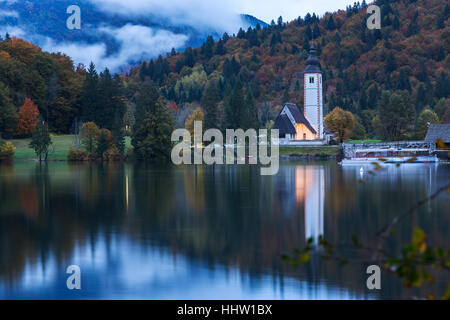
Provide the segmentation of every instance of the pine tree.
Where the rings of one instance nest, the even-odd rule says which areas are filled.
[[[386,61],[386,73],[390,73],[394,71],[397,67],[396,61],[394,56],[392,52],[393,51],[390,51]]]
[[[435,95],[439,98],[447,98],[449,91],[450,82],[446,75],[444,71],[442,71],[436,81],[435,90]]]
[[[241,121],[241,126],[244,130],[253,129],[258,130],[259,128],[258,112],[252,92],[250,88],[247,88],[247,93],[245,99],[245,105],[244,110]]]
[[[392,25],[393,29],[395,30],[399,30],[400,26],[400,22],[398,14],[396,13],[394,17],[394,19]]]
[[[84,84],[82,96],[81,117],[83,122],[97,121],[96,117],[99,105],[98,84],[98,75],[95,69],[95,65],[91,61],[86,77]]]
[[[426,82],[428,79],[427,71],[424,60],[421,60],[419,66],[419,71],[417,77],[417,79],[421,81],[422,82]]]
[[[408,26],[408,27],[406,35],[408,37],[412,36],[418,33],[419,32],[418,19],[418,15],[419,15],[418,11],[416,11],[413,18]]]
[[[49,147],[52,143],[52,141],[49,133],[48,126],[41,118],[34,129],[31,140],[28,146],[33,149],[38,157],[40,162],[43,161],[47,161],[48,155]]]
[[[104,153],[108,150],[109,146],[106,131],[105,129],[101,129],[99,134],[95,152],[100,155],[101,159],[103,160]]]
[[[367,96],[364,89],[363,91],[362,89],[361,95],[360,93],[359,106],[360,110],[363,110],[367,108]]]
[[[419,83],[417,86],[416,93],[416,111],[420,111],[421,110],[425,107],[426,101],[426,91],[425,87],[423,83]]]
[[[225,55],[227,51],[226,50],[225,45],[224,47],[224,42],[221,38],[217,43],[216,49],[215,53],[218,55]]]
[[[113,131],[112,130],[113,141],[115,144],[121,155],[125,155],[125,136],[124,125],[123,120],[117,112],[115,115],[115,117]]]
[[[440,46],[436,60],[437,61],[441,61],[445,59],[445,53],[444,48],[441,44]]]
[[[217,82],[215,79],[209,81],[206,87],[205,92],[201,100],[201,105],[205,112],[205,121],[204,125],[205,129],[215,128],[219,128],[219,119],[218,104],[220,101],[220,93]]]
[[[94,122],[101,128],[106,128],[111,129],[113,124],[114,116],[113,96],[114,96],[113,80],[111,75],[107,67],[104,72],[100,73],[98,84],[97,97],[97,107],[94,113]]]
[[[409,78],[404,69],[401,69],[400,71],[399,78],[397,84],[397,90],[408,90],[409,92],[411,91],[411,87],[410,83]]]
[[[202,46],[202,53],[206,59],[210,59],[213,56],[214,52],[214,40],[212,36],[208,36],[206,41],[205,42]]]
[[[333,17],[331,14],[330,16],[327,23],[327,29],[330,30],[335,30],[336,28],[336,26],[334,22]]]
[[[378,108],[378,116],[379,120],[377,129],[382,138],[388,140],[401,140],[413,123],[415,118],[415,110],[411,102],[410,96],[407,91],[398,91],[394,92],[388,91],[383,91],[380,99],[377,104]]]
[[[242,110],[245,104],[245,100],[243,87],[242,83],[239,79],[232,90],[225,99],[225,118],[226,129],[236,129],[241,128],[241,121],[243,114]]]
[[[189,47],[185,50],[184,55],[184,64],[187,66],[192,68],[195,64],[195,56],[192,48],[190,47]]]
[[[157,161],[170,159],[170,155],[172,147],[171,136],[174,129],[172,115],[169,110],[160,97],[158,92],[154,86],[150,83],[143,83],[139,89],[138,93],[138,97],[136,101],[136,121],[133,132],[132,143],[137,158],[148,161]]]
[[[11,138],[14,134],[18,119],[18,116],[14,106],[11,101],[9,97],[9,91],[1,81],[0,84],[0,138]]]

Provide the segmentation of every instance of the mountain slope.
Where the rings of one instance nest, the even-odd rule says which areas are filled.
[[[223,100],[227,87],[232,86],[236,78],[243,82],[251,90],[259,105],[261,123],[274,118],[275,110],[287,101],[294,102],[301,108],[303,104],[303,72],[313,32],[324,74],[325,84],[324,92],[327,110],[340,106],[355,113],[369,135],[375,135],[372,121],[376,114],[377,103],[383,90],[406,90],[415,107],[417,116],[426,108],[434,108],[442,98],[447,100],[437,112],[441,121],[448,121],[450,114],[444,115],[448,108],[450,59],[448,54],[450,46],[449,5],[439,0],[397,1],[379,1],[375,3],[382,8],[382,30],[369,30],[366,25],[367,18],[366,7],[358,4],[333,14],[326,14],[322,19],[310,14],[286,24],[281,22],[264,29],[241,31],[234,37],[222,39],[212,45],[207,43],[191,52],[182,53],[160,60],[145,64],[131,72],[130,82],[140,82],[148,77],[159,85],[165,97],[181,106],[187,103],[200,102],[208,83],[200,77],[204,71],[209,79],[220,79]],[[212,47],[213,54],[208,53],[207,47]]]
[[[0,1],[0,31],[2,35],[8,31],[11,36],[19,36],[40,46],[49,51],[60,50],[74,57],[76,62],[90,63],[90,59],[97,63],[102,69],[107,66],[111,69],[118,70],[129,64],[152,58],[170,51],[174,46],[176,50],[182,50],[190,46],[194,47],[200,45],[210,33],[216,38],[220,37],[226,30],[221,26],[215,26],[213,21],[208,25],[198,24],[194,21],[175,23],[161,16],[147,15],[121,14],[107,10],[90,0],[81,0],[77,1],[65,0],[56,1],[50,0],[29,1],[19,0],[10,2],[6,1]],[[65,11],[69,6],[75,4],[81,8],[81,18],[82,26],[81,30],[69,30],[66,26],[66,21],[69,16]],[[249,15],[242,15],[236,18],[236,27],[230,23],[230,28],[236,32],[239,27],[247,28],[258,23],[265,26],[265,23]],[[132,43],[126,39],[131,37]]]

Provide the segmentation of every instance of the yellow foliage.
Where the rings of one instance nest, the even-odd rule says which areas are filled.
[[[10,60],[11,57],[9,53],[5,51],[0,51],[0,59],[9,60]]]
[[[14,37],[7,42],[8,49],[11,55],[16,59],[28,65],[31,64],[34,59],[40,50],[38,47],[20,38]]]
[[[200,107],[198,107],[198,108],[194,110],[193,114],[189,116],[185,122],[185,127],[190,133],[192,141],[194,138],[194,122],[199,121],[203,123],[204,121],[204,115]]]
[[[4,142],[0,141],[0,161],[9,160],[11,160],[15,154],[16,148],[11,142]]]
[[[346,111],[339,107],[335,107],[325,118],[325,122],[327,127],[335,136],[340,143],[347,139],[354,128],[355,124],[355,120],[354,116],[350,111]]]

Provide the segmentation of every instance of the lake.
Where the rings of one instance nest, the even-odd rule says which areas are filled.
[[[43,166],[30,161],[0,165],[0,299],[388,299],[409,298],[430,293],[442,293],[449,280],[444,274],[437,274],[435,283],[418,289],[406,289],[395,276],[382,272],[382,290],[367,290],[366,264],[352,264],[342,267],[331,261],[324,261],[314,255],[310,264],[295,268],[281,259],[281,254],[304,246],[308,238],[317,239],[320,235],[333,243],[350,242],[353,233],[363,242],[372,243],[375,233],[391,220],[450,181],[450,167],[446,165],[422,165],[410,164],[390,167],[373,175],[356,167],[341,168],[332,162],[311,162],[281,161],[279,174],[272,176],[261,176],[258,166],[156,166],[133,164],[90,165],[55,162]],[[450,196],[444,193],[417,210],[415,215],[399,224],[394,235],[386,242],[386,249],[394,253],[411,240],[412,227],[419,226],[426,232],[428,243],[447,247],[450,242]],[[81,270],[81,290],[68,290],[66,267],[77,264]],[[358,257],[359,253],[341,249],[342,256]]]

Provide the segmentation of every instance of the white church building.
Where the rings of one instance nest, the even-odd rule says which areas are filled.
[[[333,136],[326,128],[324,124],[323,103],[323,91],[322,74],[314,45],[312,45],[304,74],[304,110],[303,115],[297,106],[287,102],[280,112],[275,121],[273,129],[278,129],[280,136],[280,144],[291,145],[321,145],[328,144]]]

